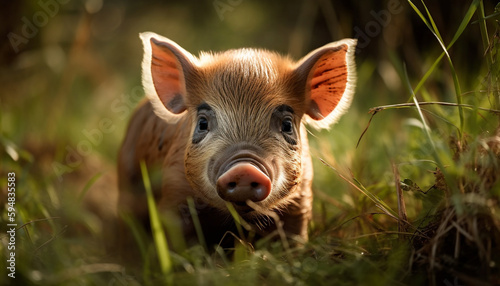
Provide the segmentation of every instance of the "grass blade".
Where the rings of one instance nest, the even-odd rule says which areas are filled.
[[[432,17],[432,16],[427,7],[425,4],[425,2],[423,0],[421,1],[426,11],[427,15],[429,18],[430,24],[432,25],[432,29],[428,26],[435,34],[435,35],[442,44],[443,40],[441,34],[440,34],[436,24]]]
[[[134,238],[137,243],[138,244],[141,255],[143,261],[146,261],[147,257],[146,243],[143,237],[144,237],[143,232],[142,234],[140,229],[139,229],[137,221],[130,215],[128,214],[122,213],[121,216],[122,219],[130,229]]]
[[[404,233],[409,231],[409,226],[408,219],[404,197],[402,188],[401,187],[401,181],[399,171],[395,163],[393,161],[392,165],[394,176],[396,190],[398,205],[398,231],[401,232],[399,235],[400,239],[404,239],[404,235],[401,233]]]
[[[462,107],[471,110],[479,110],[488,112],[500,115],[500,110],[486,108],[478,107],[472,105],[464,104],[459,105],[459,104],[448,102],[440,102],[428,101],[426,102],[419,102],[420,107],[421,106],[428,105],[435,105],[455,107],[461,106]],[[415,103],[402,103],[398,104],[394,104],[379,106],[371,108],[370,107],[369,113],[376,113],[384,110],[393,108],[397,109],[404,108],[408,108],[415,107]]]
[[[479,4],[480,0],[474,0],[469,8],[451,42],[446,46],[446,50],[450,49],[461,35],[465,29],[468,25],[475,11]],[[435,61],[421,79],[414,89],[415,95],[420,89],[429,77],[434,71],[441,60],[444,57],[445,53],[444,51]],[[431,26],[427,20],[414,4],[409,0],[407,1],[410,5],[421,18],[428,27]]]
[[[101,174],[103,173],[99,172],[90,179],[86,184],[80,193],[78,197],[78,201],[81,202],[85,195],[93,184],[103,175]]]
[[[193,198],[189,197],[187,200],[188,205],[189,209],[193,222],[197,236],[198,236],[199,242],[204,248],[207,252],[207,247],[203,233],[203,232],[200,221],[199,220],[198,214],[196,210],[195,204]]]
[[[424,131],[428,140],[429,144],[431,144],[434,161],[436,162],[439,169],[443,174],[448,186],[455,192],[457,188],[454,184],[450,184],[450,182],[456,182],[457,178],[452,177],[447,171],[446,173],[445,165],[438,152],[435,144],[430,133],[430,130],[423,115],[420,105],[415,95],[415,93],[410,84],[406,68],[405,67],[405,72],[407,88],[411,95],[411,99],[412,97],[419,114],[421,120],[424,127]]]
[[[490,43],[488,34],[487,30],[486,21],[483,2],[481,0],[479,7],[479,15],[481,19],[480,21],[479,19],[479,26],[480,28],[482,41],[484,50],[486,51],[489,49]],[[490,67],[492,63],[492,56],[493,55],[489,54],[486,57],[486,59],[488,67]]]
[[[166,279],[172,271],[172,265],[170,255],[168,250],[168,246],[165,234],[163,230],[156,205],[154,199],[152,191],[151,184],[145,163],[141,161],[140,165],[147,198],[147,202],[149,211],[152,233],[154,240],[160,264],[161,271]],[[168,278],[166,282],[169,282]]]
[[[418,113],[424,127],[424,130],[428,140],[432,147],[433,152],[435,155],[436,163],[437,161],[440,168],[443,166],[437,154],[437,152],[436,147],[430,133],[430,130],[424,117],[418,101],[415,95],[415,93],[410,84],[408,75],[406,67],[404,68],[405,74],[406,82],[408,90],[411,95],[411,97],[413,100]]]
[[[427,21],[422,13],[418,9],[414,4],[409,1],[411,6],[424,22],[432,33],[437,39],[439,43],[443,50],[443,54],[441,55],[446,55],[450,66],[455,89],[456,98],[459,105],[459,116],[460,120],[459,137],[461,142],[463,139],[463,134],[465,123],[464,115],[464,111],[461,106],[462,102],[462,94],[460,85],[458,77],[452,61],[450,56],[448,50],[453,44],[460,36],[468,25],[469,22],[476,10],[479,4],[478,0],[474,1],[469,8],[465,16],[453,38],[450,44],[446,47],[432,17],[423,0],[422,3],[426,11],[430,21]],[[434,64],[432,68],[435,68]],[[416,87],[420,87],[419,85]]]
[[[323,159],[319,158],[320,161],[325,165],[337,173],[338,176],[359,191],[364,195],[374,202],[377,207],[383,211],[383,212],[396,220],[398,220],[397,213],[388,206],[384,201],[374,194],[370,192],[362,185],[360,181],[353,177],[354,182],[353,182],[348,179],[330,164]]]
[[[244,238],[245,237],[242,229],[242,223],[239,215],[232,204],[228,202],[226,202],[226,206],[234,220],[240,238]]]
[[[495,75],[498,75],[498,69],[495,69],[495,65],[498,65],[498,60],[494,60],[494,54],[493,49],[495,45],[496,33],[490,43],[487,29],[486,20],[490,18],[500,16],[500,4],[497,4],[495,11],[497,12],[485,18],[485,14],[483,2],[481,0],[479,7],[479,14],[480,20],[477,21],[479,24],[483,46],[485,53],[485,57],[488,69],[489,70],[487,78],[488,86],[488,96],[491,96],[493,98],[492,103],[494,109],[500,109],[500,97],[493,94],[494,93],[490,90],[495,88],[497,80]]]
[[[447,47],[447,49],[450,49],[451,47],[458,39],[464,31],[468,25],[478,6],[481,1],[482,0],[474,0],[471,4],[464,17],[464,18],[461,23],[450,43]]]

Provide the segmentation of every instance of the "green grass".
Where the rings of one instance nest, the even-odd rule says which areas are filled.
[[[372,58],[358,63],[358,84],[353,107],[331,131],[311,132],[310,141],[315,172],[313,220],[310,225],[310,242],[294,248],[278,234],[249,245],[243,238],[245,222],[238,226],[238,233],[227,234],[235,237],[235,249],[207,249],[199,226],[197,232],[201,243],[187,248],[182,237],[176,238],[183,247],[181,252],[170,251],[163,231],[172,227],[157,211],[149,191],[148,202],[153,232],[150,237],[132,217],[123,217],[137,241],[138,256],[134,265],[124,264],[107,250],[110,238],[116,235],[113,223],[116,216],[116,153],[136,98],[130,99],[141,79],[137,73],[127,82],[111,81],[94,89],[92,83],[94,70],[76,79],[73,85],[64,84],[69,75],[40,73],[37,80],[25,78],[22,85],[12,88],[30,100],[2,97],[0,102],[2,198],[8,172],[16,172],[16,280],[7,280],[6,259],[0,260],[0,284],[23,285],[153,285],[164,284],[187,285],[273,285],[433,285],[500,284],[500,46],[500,10],[486,10],[484,1],[474,0],[462,13],[454,29],[443,29],[428,3],[407,3],[406,12],[426,27],[435,40],[426,43],[427,49],[420,53],[419,73],[396,52],[390,50],[386,60],[395,72],[399,88],[394,90],[373,78],[381,63]],[[470,68],[466,59],[469,54],[463,37],[472,37],[485,52],[476,69]],[[61,102],[45,101],[54,89],[45,82],[60,82],[60,86],[70,86],[72,96]],[[103,118],[111,120],[115,131],[102,132],[102,142],[95,144],[81,130],[98,129]],[[0,208],[0,252],[7,254],[8,238],[3,231],[8,219],[4,203]],[[84,141],[93,149],[79,159],[73,151]],[[121,112],[114,112],[111,108],[116,98],[122,99]],[[92,92],[100,105],[89,104],[86,97]],[[71,74],[78,68],[69,64],[65,73]],[[47,93],[43,96],[37,96],[40,89]],[[46,130],[44,125],[59,123]],[[241,219],[233,212],[236,221]]]
[[[162,274],[165,278],[168,285],[172,284],[170,275],[172,271],[172,264],[169,252],[168,244],[166,238],[165,233],[162,226],[159,213],[156,206],[147,169],[145,163],[141,161],[141,173],[144,180],[144,184],[147,196],[147,200],[151,225],[151,230],[156,248],[156,251],[160,265],[160,269]]]

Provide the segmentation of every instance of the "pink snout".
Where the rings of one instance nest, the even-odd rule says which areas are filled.
[[[217,190],[220,197],[227,201],[237,203],[244,203],[248,200],[255,202],[262,201],[270,194],[271,188],[271,182],[268,176],[265,174],[258,168],[252,164],[245,162],[241,162],[232,166],[217,179]]]

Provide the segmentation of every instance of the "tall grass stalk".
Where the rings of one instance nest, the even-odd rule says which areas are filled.
[[[462,97],[462,93],[459,80],[454,66],[448,51],[456,40],[458,39],[468,25],[478,6],[481,1],[479,0],[474,0],[469,8],[454,37],[450,44],[446,47],[433,18],[423,0],[422,3],[426,11],[429,21],[412,2],[408,0],[409,3],[422,20],[437,39],[443,51],[441,55],[435,63],[439,61],[445,54],[449,62],[455,89],[456,98],[458,106],[460,122],[459,134],[459,138],[462,143],[463,139],[463,135],[465,123],[463,107],[461,106],[463,102]],[[417,90],[421,87],[420,83],[423,84],[422,80],[426,79],[425,75],[411,96],[414,97]],[[432,72],[438,65],[433,65],[431,69],[427,72]]]
[[[154,199],[150,181],[146,165],[142,160],[140,164],[145,189],[146,191],[147,201],[149,212],[153,238],[155,243],[157,253],[160,264],[160,268],[162,273],[166,280],[167,284],[171,284],[170,275],[172,272],[172,264],[170,256],[168,249],[168,245],[165,234],[163,230],[159,215]]]
[[[200,221],[198,215],[195,204],[193,198],[189,197],[187,200],[188,205],[190,214],[191,214],[192,219],[199,242],[203,247],[205,250],[209,250],[207,248],[207,243],[206,245],[205,239]]]
[[[479,7],[479,18],[478,23],[480,28],[483,47],[485,54],[485,59],[489,70],[488,91],[487,89],[488,96],[492,96],[493,100],[492,104],[494,109],[500,109],[500,90],[497,89],[500,87],[498,80],[498,69],[499,61],[497,53],[497,59],[493,58],[494,53],[488,50],[494,48],[495,37],[498,37],[498,34],[493,37],[492,42],[490,42],[487,29],[485,13],[484,8],[484,4],[481,0]],[[496,7],[495,12],[492,16],[500,17],[500,2]],[[497,25],[499,25],[498,20],[497,21]]]

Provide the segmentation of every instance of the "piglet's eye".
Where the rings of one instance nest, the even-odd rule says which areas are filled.
[[[290,134],[293,132],[293,124],[291,119],[289,118],[287,118],[282,121],[281,130],[281,132],[285,133]]]
[[[198,131],[208,131],[208,122],[207,118],[203,117],[200,117],[198,120],[197,127]]]

